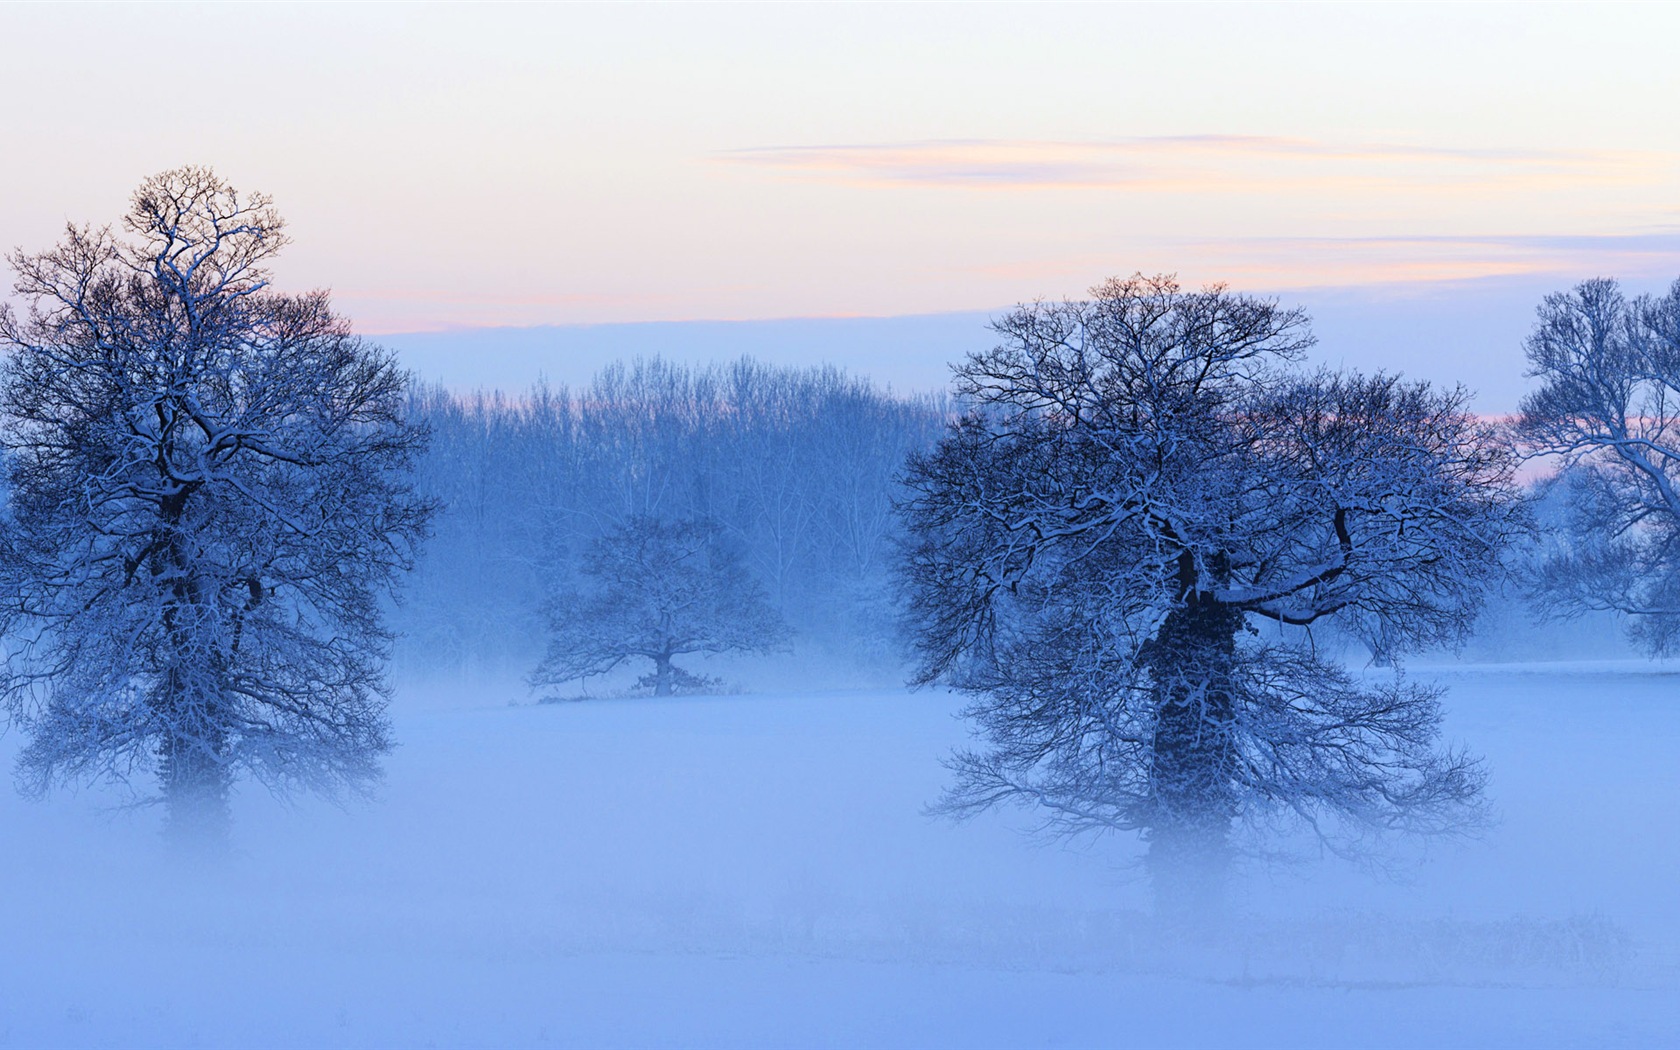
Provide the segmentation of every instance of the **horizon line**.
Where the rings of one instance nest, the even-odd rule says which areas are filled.
[[[865,313],[793,314],[746,317],[707,316],[595,321],[559,321],[530,324],[448,324],[415,328],[356,327],[357,334],[372,337],[413,336],[436,336],[480,332],[528,332],[553,329],[577,331],[591,329],[699,325],[754,325],[783,323],[897,321],[983,315],[997,316],[1031,304],[1079,300],[1045,297],[996,306],[880,314]],[[1245,290],[1235,288],[1228,282],[1202,282],[1195,289],[1221,283],[1229,290],[1253,296],[1282,300],[1295,295],[1349,295],[1376,298],[1421,298],[1470,291],[1477,287],[1539,283],[1543,278],[1559,276],[1548,271],[1534,270],[1445,278],[1359,283],[1331,283]]]

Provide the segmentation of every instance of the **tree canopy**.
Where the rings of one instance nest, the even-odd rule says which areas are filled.
[[[1626,615],[1635,640],[1653,654],[1672,653],[1680,639],[1680,280],[1663,295],[1628,298],[1615,280],[1597,279],[1545,298],[1524,348],[1541,387],[1524,399],[1517,432],[1530,455],[1555,461],[1563,468],[1548,481],[1564,510],[1536,568],[1534,592],[1547,612],[1567,616],[1600,609]]]
[[[969,710],[988,746],[958,756],[947,808],[960,814],[1010,799],[1035,806],[1053,828],[1143,831],[1158,880],[1192,882],[1189,867],[1227,854],[1229,826],[1292,813],[1344,847],[1369,831],[1444,831],[1473,811],[1483,778],[1473,757],[1439,748],[1437,691],[1398,678],[1371,681],[1347,671],[1312,645],[1312,627],[1344,617],[1377,617],[1396,650],[1458,641],[1468,629],[1506,541],[1522,524],[1522,508],[1508,485],[1515,461],[1494,430],[1465,409],[1465,394],[1384,377],[1291,369],[1311,340],[1306,316],[1217,286],[1189,293],[1167,277],[1107,281],[1087,301],[1025,306],[995,324],[1000,344],[957,367],[958,393],[971,407],[932,453],[911,457],[904,517],[911,538],[903,568],[909,622],[921,659],[918,682],[947,681],[972,695]]]
[[[277,789],[356,790],[378,777],[378,757],[388,748],[380,601],[408,566],[432,508],[410,491],[406,477],[425,433],[404,420],[406,377],[388,353],[357,338],[321,292],[287,296],[272,289],[266,263],[286,244],[282,222],[264,194],[241,194],[206,168],[182,168],[147,179],[119,228],[71,226],[56,249],[11,257],[26,315],[0,306],[0,423],[10,500],[0,539],[0,625],[9,646],[0,696],[29,737],[19,765],[24,787],[38,793],[57,782],[156,772],[175,828],[223,826],[228,785],[244,772]]]

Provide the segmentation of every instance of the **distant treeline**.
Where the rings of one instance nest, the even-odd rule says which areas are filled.
[[[726,365],[690,366],[654,359],[610,366],[581,391],[541,385],[525,394],[457,394],[436,386],[416,391],[410,411],[433,432],[429,451],[419,462],[417,486],[444,507],[395,621],[404,657],[421,667],[525,667],[534,663],[545,642],[540,607],[547,592],[568,581],[589,541],[633,516],[717,521],[798,635],[794,645],[857,651],[883,650],[892,637],[890,568],[895,525],[892,502],[907,453],[936,441],[951,409],[932,397],[901,398],[834,367],[787,368],[744,359]]]

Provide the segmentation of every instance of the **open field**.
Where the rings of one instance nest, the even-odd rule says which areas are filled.
[[[1394,880],[1329,860],[1249,869],[1234,893],[1239,919],[1199,931],[1165,930],[1151,920],[1128,842],[1047,844],[1026,834],[1031,817],[1013,810],[957,826],[921,815],[946,779],[939,758],[965,739],[955,697],[941,691],[794,693],[533,705],[522,686],[433,682],[402,687],[392,707],[399,739],[381,801],[340,810],[310,801],[285,808],[247,784],[236,811],[237,857],[218,871],[183,871],[161,856],[154,812],[109,811],[119,796],[94,790],[35,804],[0,795],[6,859],[0,870],[0,1046],[933,1045],[974,1046],[1662,1046],[1680,1042],[1680,676],[1660,665],[1629,663],[1419,668],[1450,683],[1448,734],[1487,756],[1499,823],[1481,839],[1396,858]]]

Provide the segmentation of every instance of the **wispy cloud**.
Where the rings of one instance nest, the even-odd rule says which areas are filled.
[[[969,270],[982,278],[1026,283],[1075,282],[1097,274],[1141,268],[1175,270],[1191,281],[1220,280],[1247,287],[1282,288],[1376,286],[1417,286],[1506,277],[1547,276],[1566,281],[1594,275],[1670,280],[1680,273],[1680,227],[1655,227],[1635,232],[1598,235],[1429,235],[1334,237],[1259,236],[1235,238],[1190,237],[1142,238],[1114,255],[1079,253],[972,266]]]
[[[858,184],[987,189],[1108,189],[1160,192],[1319,190],[1328,188],[1399,187],[1461,191],[1469,186],[1498,190],[1514,186],[1637,183],[1674,176],[1680,157],[1657,151],[1479,149],[1384,143],[1343,143],[1283,137],[1196,135],[1128,138],[1102,141],[942,140],[897,143],[768,147],[727,151],[714,156],[723,162],[762,168],[788,175]]]
[[[1680,230],[1661,228],[1624,234],[1574,235],[1385,236],[1349,238],[1269,238],[1206,244],[1213,256],[1247,272],[1297,273],[1297,279],[1311,279],[1315,273],[1330,275],[1329,283],[1396,283],[1452,281],[1498,276],[1607,274],[1628,277],[1671,276],[1680,269]]]

